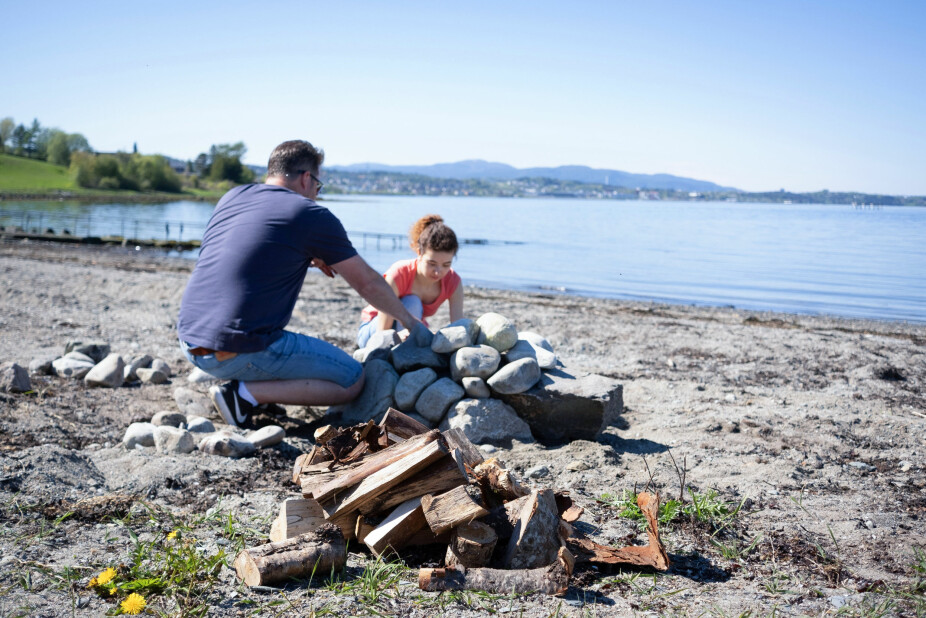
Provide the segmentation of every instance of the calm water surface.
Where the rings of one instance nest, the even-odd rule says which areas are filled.
[[[464,244],[454,266],[466,283],[502,288],[557,291],[573,294],[686,304],[729,305],[741,308],[926,322],[926,209],[906,207],[860,208],[826,205],[784,205],[684,202],[377,196],[332,196],[324,204],[341,219],[361,253],[376,269],[385,270],[392,262],[412,255],[405,245],[393,250],[393,242],[364,241],[357,232],[405,233],[412,222],[426,213],[440,213],[460,237],[521,243]],[[65,208],[72,213],[92,213],[97,225],[124,226],[126,220],[154,221],[155,236],[165,236],[164,221],[172,221],[171,238],[178,238],[178,222],[185,221],[183,237],[198,238],[213,206],[195,201],[153,205],[44,205],[50,211]],[[18,206],[36,209],[35,202]],[[17,205],[6,203],[4,209],[15,209]]]

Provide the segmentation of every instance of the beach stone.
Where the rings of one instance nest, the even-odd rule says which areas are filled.
[[[594,466],[584,461],[580,460],[573,460],[566,465],[566,470],[576,472],[581,471],[585,471],[590,469]]]
[[[462,384],[467,396],[473,398],[487,398],[491,396],[491,393],[486,383],[482,378],[476,377],[464,377],[462,380]]]
[[[144,354],[133,358],[130,362],[125,365],[123,377],[125,381],[131,382],[138,379],[136,372],[139,368],[150,368],[153,359],[150,355]]]
[[[172,426],[165,425],[163,426],[157,426],[154,432],[154,439],[157,452],[164,454],[186,454],[191,452],[196,449],[196,443],[191,433],[187,430]]]
[[[220,380],[197,367],[194,367],[187,377],[187,381],[194,384],[201,383],[207,383]]]
[[[148,422],[137,422],[129,425],[123,437],[122,443],[125,448],[130,450],[139,445],[141,446],[150,447],[155,445],[155,441],[154,434],[156,426]]]
[[[356,350],[352,353],[352,357],[358,362],[364,364],[371,360],[383,360],[388,362],[390,360],[391,350],[390,348],[372,348],[367,347]]]
[[[501,360],[501,354],[494,348],[487,345],[477,345],[460,348],[451,355],[450,363],[451,378],[459,383],[465,377],[478,377],[486,379],[496,372]]]
[[[386,329],[381,331],[377,331],[372,334],[363,348],[370,348],[390,350],[396,345],[400,344],[402,341],[395,329]]]
[[[541,371],[537,361],[533,358],[528,357],[510,363],[501,368],[486,381],[492,391],[502,394],[514,394],[526,391],[532,387],[541,378]]]
[[[550,476],[550,471],[548,467],[544,465],[538,465],[528,470],[526,474],[527,477],[533,479],[538,479]]]
[[[211,433],[215,431],[214,424],[208,419],[201,416],[194,416],[188,418],[186,425],[188,431],[196,433]]]
[[[13,362],[7,362],[0,365],[0,391],[12,393],[20,393],[32,390],[30,377],[26,369]]]
[[[38,357],[32,359],[29,364],[29,374],[34,375],[56,375],[52,363],[59,357],[48,355],[50,356]]]
[[[426,367],[436,369],[440,369],[447,366],[447,359],[433,351],[430,346],[419,346],[410,338],[394,347],[391,352],[391,360],[393,365],[398,372],[402,373]]]
[[[93,360],[83,354],[79,354],[80,358],[76,358],[69,355],[56,359],[53,363],[53,367],[56,375],[67,378],[74,379],[81,379],[85,377],[94,366]]]
[[[150,368],[154,370],[162,373],[169,378],[172,374],[172,371],[168,363],[164,360],[160,358],[154,358],[151,363]]]
[[[151,423],[156,426],[164,426],[181,427],[187,423],[187,417],[181,413],[169,411],[159,411],[151,418]]]
[[[185,387],[178,387],[173,392],[174,401],[177,405],[179,410],[185,414],[188,418],[194,416],[199,416],[208,417],[214,408],[211,400],[206,395]]]
[[[440,427],[444,431],[456,428],[461,429],[473,444],[491,443],[497,445],[508,445],[513,438],[526,443],[534,442],[529,425],[517,415],[514,409],[498,399],[477,399],[467,398],[458,402],[450,409]]]
[[[220,431],[209,435],[203,438],[199,443],[198,447],[200,451],[209,454],[234,458],[247,456],[253,454],[256,450],[256,446],[251,441],[229,433]]]
[[[451,353],[463,347],[475,345],[478,335],[479,329],[474,320],[463,318],[452,323],[440,329],[435,333],[431,344],[431,348],[434,352],[441,353]]]
[[[421,393],[429,386],[437,380],[437,374],[432,368],[423,368],[418,370],[403,374],[398,380],[395,391],[395,404],[398,409],[403,411],[408,410],[413,410],[416,402]]]
[[[272,446],[280,443],[285,437],[285,431],[282,427],[274,425],[267,425],[249,434],[246,439],[252,443],[258,448],[262,448]]]
[[[124,376],[124,361],[120,355],[113,353],[108,355],[88,372],[84,378],[84,382],[89,386],[113,388],[119,387],[123,384]]]
[[[83,341],[78,340],[68,342],[65,347],[65,355],[75,352],[83,354],[91,358],[94,363],[102,361],[105,357],[109,355],[111,351],[109,343],[101,341]]]
[[[534,358],[541,369],[550,369],[556,366],[557,358],[551,345],[542,335],[528,331],[518,333],[518,339],[514,346],[505,353],[506,359],[511,362],[525,358]]]
[[[153,368],[140,368],[136,370],[136,374],[139,381],[143,383],[158,384],[163,384],[169,381],[168,375],[160,370],[155,369]]]
[[[479,328],[479,334],[477,338],[477,343],[491,346],[500,352],[504,352],[514,346],[517,340],[518,336],[517,330],[513,323],[505,317],[497,313],[489,312],[479,317],[475,322]]]
[[[594,441],[605,428],[613,424],[622,411],[622,385],[615,380],[604,376],[582,372],[573,372],[567,368],[559,368],[542,373],[539,381],[530,389],[522,393],[507,395],[500,394],[499,398],[512,407],[522,419],[526,421],[537,440],[547,445],[561,444],[579,439]]]
[[[439,423],[446,413],[449,407],[461,399],[465,393],[464,389],[458,384],[449,378],[444,377],[436,381],[425,389],[418,398],[414,408],[417,412],[432,423]]]
[[[367,362],[365,366],[365,383],[361,394],[353,401],[349,403],[328,407],[328,413],[340,413],[344,425],[363,423],[380,416],[394,403],[394,391],[399,378],[397,373],[389,363],[383,360],[374,359]]]

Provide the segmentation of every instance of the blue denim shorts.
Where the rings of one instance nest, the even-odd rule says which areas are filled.
[[[225,380],[258,381],[300,379],[318,379],[333,382],[345,388],[355,384],[362,374],[362,365],[341,349],[322,340],[284,330],[283,336],[263,351],[251,353],[240,353],[235,357],[219,362],[213,354],[198,356],[191,355],[188,349],[195,347],[181,340],[180,347],[187,359],[201,370],[217,378]]]

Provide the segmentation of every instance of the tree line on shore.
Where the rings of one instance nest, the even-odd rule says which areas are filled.
[[[179,193],[188,188],[224,191],[236,185],[254,181],[254,172],[241,162],[247,150],[243,142],[212,145],[207,153],[202,153],[194,160],[187,161],[183,169],[175,169],[164,156],[139,154],[135,145],[132,152],[101,153],[95,151],[81,133],[69,133],[57,128],[43,127],[36,118],[30,125],[16,124],[13,118],[5,117],[0,122],[0,152],[67,167],[78,187],[90,189],[148,191]]]

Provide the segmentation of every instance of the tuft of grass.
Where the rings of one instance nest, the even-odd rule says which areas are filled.
[[[398,585],[408,568],[401,562],[387,562],[380,557],[375,560],[368,561],[360,575],[352,580],[342,580],[333,573],[326,584],[326,588],[337,594],[350,594],[359,602],[367,607],[372,612],[381,608],[383,601],[398,597]]]
[[[684,504],[680,501],[672,499],[666,501],[660,505],[657,520],[660,525],[667,525],[686,517],[699,522],[710,524],[716,529],[722,529],[739,514],[746,499],[745,497],[737,504],[724,501],[714,489],[700,494],[689,489],[690,503]],[[618,517],[627,518],[639,522],[641,528],[645,527],[645,517],[636,502],[637,494],[629,489],[617,496],[609,493],[602,494],[597,502],[620,509]]]

